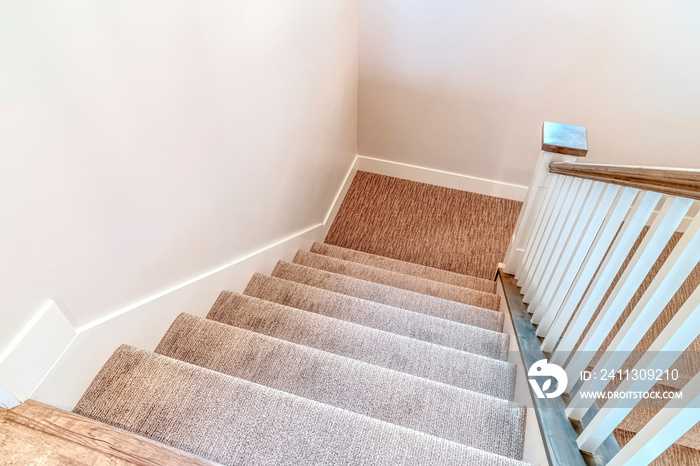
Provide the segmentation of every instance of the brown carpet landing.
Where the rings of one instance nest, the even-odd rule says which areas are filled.
[[[522,203],[515,201],[395,178],[366,172],[358,171],[351,185],[325,241],[330,244],[441,269],[491,280],[495,275],[498,263],[503,261]]]

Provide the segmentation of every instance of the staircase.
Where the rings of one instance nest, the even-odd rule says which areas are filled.
[[[309,251],[299,251],[292,262],[279,262],[270,276],[254,274],[243,294],[223,291],[205,319],[181,313],[153,352],[122,345],[110,358],[74,409],[76,413],[135,433],[222,464],[372,465],[522,465],[526,408],[514,402],[515,366],[507,361],[509,337],[502,332],[504,319],[494,282],[317,242]]]

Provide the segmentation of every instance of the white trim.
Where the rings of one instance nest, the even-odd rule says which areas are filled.
[[[356,156],[351,164],[341,185],[325,217],[323,224],[324,229],[323,238],[326,236],[339,210],[343,200],[348,191],[358,169],[358,156]]]
[[[10,409],[16,407],[22,403],[8,391],[5,387],[0,384],[0,408],[6,409]]]
[[[354,158],[322,222],[305,228],[216,268],[189,279],[108,314],[75,329],[74,337],[58,358],[41,376],[39,386],[31,395],[33,399],[68,410],[72,409],[95,375],[106,360],[120,344],[130,344],[146,349],[154,349],[171,323],[179,313],[184,312],[204,316],[220,292],[225,289],[242,291],[253,274],[257,272],[270,272],[279,259],[291,259],[297,250],[307,248],[315,241],[323,241],[357,172],[358,157]],[[30,355],[23,351],[17,353],[17,360],[26,360]],[[16,339],[13,347],[23,341],[26,331]],[[23,391],[18,399],[25,400],[30,396]],[[24,375],[14,373],[13,378],[22,381]],[[42,312],[32,322],[32,326],[42,319]]]
[[[264,253],[276,247],[293,240],[317,229],[323,226],[323,224],[318,224],[295,233],[273,243],[253,252],[236,259],[224,265],[204,273],[179,284],[157,293],[133,304],[125,307],[82,326],[76,329],[78,334],[103,324],[124,314],[134,310],[143,306],[164,296],[196,283],[225,270],[233,267],[253,257]]]
[[[449,188],[520,201],[524,201],[528,191],[528,186],[514,184],[481,178],[425,167],[418,166],[370,157],[358,155],[357,160],[357,170],[365,171]]]
[[[0,380],[3,386],[3,391],[10,395],[15,401],[23,401],[29,398],[77,337],[77,332],[73,327],[59,307],[52,300],[44,307],[23,330],[18,337],[6,351],[0,364]]]
[[[269,273],[279,259],[291,259],[297,249],[308,248],[313,241],[323,241],[358,170],[398,177],[430,184],[518,200],[524,199],[528,187],[505,183],[367,157],[355,156],[322,222],[288,235],[261,248],[101,317],[74,329],[53,302],[34,318],[5,354],[8,359],[12,358],[14,367],[19,368],[31,361],[36,350],[30,343],[42,346],[52,340],[45,360],[31,376],[15,370],[5,378],[0,372],[0,379],[14,401],[24,401],[29,397],[70,411],[106,360],[120,344],[129,344],[146,349],[154,349],[173,320],[181,311],[204,316],[220,292],[225,289],[240,291],[244,289],[252,274],[257,272]],[[66,325],[59,325],[60,331],[50,335],[46,329],[62,318]],[[48,340],[34,339],[35,328]],[[0,398],[5,393],[0,385]]]
[[[67,410],[72,409],[104,363],[121,344],[127,344],[153,351],[177,315],[184,312],[204,317],[220,292],[224,290],[242,291],[254,273],[270,273],[278,260],[291,260],[298,249],[308,249],[312,243],[323,239],[323,224],[318,224],[293,234],[260,249],[198,276],[80,327],[74,341],[31,396],[34,400]]]

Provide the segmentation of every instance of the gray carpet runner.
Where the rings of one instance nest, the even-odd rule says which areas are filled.
[[[388,270],[424,278],[431,280],[494,294],[496,293],[496,281],[488,280],[417,264],[358,251],[324,243],[315,242],[311,248],[311,252]]]
[[[107,362],[75,409],[76,413],[132,431],[169,445],[226,465],[386,465],[411,464],[432,465],[520,465],[519,461],[490,453],[267,387],[146,351],[123,346]]]
[[[240,294],[223,291],[206,318],[216,321],[358,360],[443,383],[509,400],[513,398],[515,383],[515,368],[513,364],[445,347],[301,310]],[[490,374],[487,378],[482,374]]]
[[[495,294],[474,290],[388,270],[332,257],[299,250],[294,259],[294,263],[356,278],[428,295],[459,302],[487,309],[498,310],[500,306],[499,297]]]
[[[302,283],[307,285],[409,310],[501,332],[503,327],[504,315],[500,312],[469,305],[373,282],[288,262],[280,261],[272,272],[272,276]]]
[[[464,324],[416,312],[390,306],[278,278],[255,274],[246,287],[244,294],[312,312],[432,343],[501,360],[507,359],[509,336],[503,333]]]
[[[255,274],[243,294],[223,291],[205,319],[181,313],[153,353],[122,345],[104,366],[75,408],[75,412],[227,465],[465,465],[522,466],[526,409],[513,401],[515,386],[515,366],[507,362],[508,336],[501,332],[504,319],[492,282],[316,243],[312,253],[298,252],[295,263],[279,262],[271,277]]]
[[[526,414],[522,405],[479,394],[377,366],[209,320],[183,314],[177,318],[155,351],[157,353],[316,401],[328,404],[364,415],[491,452],[515,458],[522,457],[522,431]],[[496,427],[500,432],[487,432]]]

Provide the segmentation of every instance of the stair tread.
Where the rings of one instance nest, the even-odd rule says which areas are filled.
[[[242,328],[410,374],[496,397],[512,400],[514,392],[515,366],[510,363],[453,349],[406,337],[244,295],[225,291],[219,297],[206,318]]]
[[[373,464],[382,465],[405,464],[462,464],[521,465],[519,461],[490,453],[277,390],[133,347],[121,346],[104,366],[75,408],[76,413],[113,425],[223,464],[271,465],[276,464],[314,465],[323,464]]]
[[[524,406],[497,398],[465,390],[243,329],[182,313],[172,325],[156,349],[156,353],[300,396],[484,450],[517,459],[522,459],[525,413]]]
[[[445,299],[496,311],[500,309],[500,300],[497,295],[428,279],[345,260],[305,251],[299,250],[293,260],[294,263],[356,278],[394,287]]]
[[[677,442],[673,444],[659,456],[652,461],[652,466],[676,466],[680,465],[689,466],[695,466],[700,465],[700,451],[695,447],[689,447]],[[615,429],[614,434],[621,447],[627,444],[637,433],[619,429]]]
[[[669,400],[657,400],[654,400],[655,407],[644,407],[644,401],[638,406],[631,410],[619,425],[616,430],[631,432],[636,434],[662,409],[659,405],[661,404],[665,405]],[[675,444],[698,450],[700,450],[700,423],[692,427],[677,440]]]
[[[402,289],[327,271],[279,260],[271,275],[277,277],[336,292],[384,304],[451,320],[496,331],[502,331],[504,319],[504,314],[498,311],[478,307]]]
[[[496,282],[494,281],[427,266],[346,248],[325,243],[316,242],[312,245],[311,252],[334,257],[345,260],[402,273],[467,288],[494,294],[496,293]]]
[[[247,285],[244,294],[281,304],[405,336],[452,348],[501,360],[507,360],[509,339],[507,334],[383,304],[279,278],[255,274]]]

